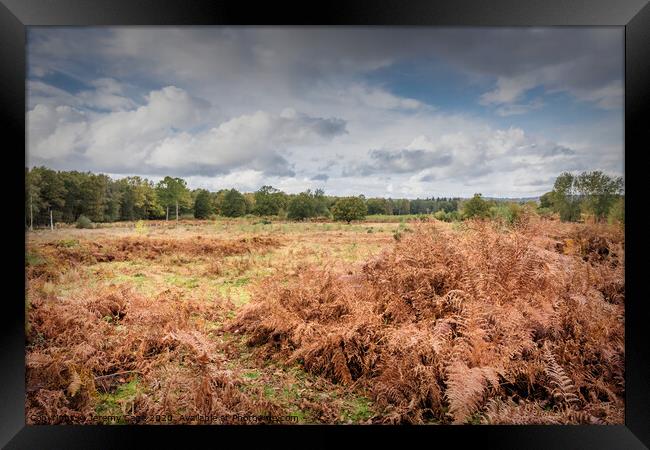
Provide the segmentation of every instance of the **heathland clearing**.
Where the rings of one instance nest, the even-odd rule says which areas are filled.
[[[218,417],[221,422],[241,423],[244,415],[287,417],[286,423],[365,423],[370,422],[469,423],[576,423],[589,422],[622,423],[624,390],[623,377],[624,240],[621,228],[603,225],[568,224],[533,218],[515,229],[474,221],[452,224],[435,221],[338,223],[271,221],[239,218],[200,221],[119,223],[96,229],[63,228],[28,233],[26,253],[27,299],[27,410],[29,423],[97,422],[101,416],[121,416],[117,422],[145,422],[202,423],[201,416]]]

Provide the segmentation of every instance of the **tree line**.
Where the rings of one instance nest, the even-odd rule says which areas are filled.
[[[184,215],[202,219],[215,215],[230,217],[238,217],[247,215],[274,216],[296,220],[320,217],[349,221],[360,219],[369,214],[393,215],[428,214],[440,211],[447,213],[457,211],[460,203],[460,198],[400,199],[387,198],[343,197],[325,195],[322,189],[310,190],[297,194],[288,194],[271,186],[262,186],[258,191],[244,193],[234,189],[223,189],[213,192],[203,189],[190,190],[182,178],[167,176],[157,183],[137,175],[114,179],[106,175],[75,171],[58,171],[45,167],[26,168],[25,227],[51,226],[56,222],[75,223],[81,217],[92,222],[106,222],[154,219],[177,220]]]
[[[624,223],[624,186],[622,177],[609,176],[601,171],[581,172],[576,175],[569,172],[563,172],[555,180],[553,190],[542,195],[539,199],[539,203],[535,202],[528,207],[535,208],[535,212],[543,216],[555,214],[564,222],[579,222],[590,216],[596,222],[610,221]],[[485,200],[480,194],[475,194],[473,198],[463,202],[461,217],[466,218],[474,217],[485,218],[501,218],[512,223],[523,213],[521,206],[513,202],[498,202]]]
[[[578,175],[566,172],[557,177],[552,191],[546,193],[540,197],[540,207],[545,210],[557,213],[562,221],[579,221],[584,214],[593,216],[597,221],[603,221],[608,218],[612,220],[624,221],[624,185],[622,177],[613,177],[599,171],[585,172]]]
[[[325,195],[322,189],[310,190],[296,194],[289,194],[267,185],[254,192],[240,192],[235,189],[223,189],[213,192],[203,189],[190,190],[182,178],[166,176],[157,183],[138,176],[115,179],[103,174],[73,171],[58,171],[44,167],[26,169],[25,221],[26,227],[51,226],[58,222],[74,223],[81,219],[90,222],[107,222],[152,219],[178,220],[182,215],[205,219],[215,215],[237,217],[248,215],[273,216],[295,220],[321,217],[344,221],[361,220],[367,215],[386,215],[431,214],[439,220],[452,221],[475,217],[501,217],[511,222],[519,215],[521,206],[513,202],[501,202],[484,199],[479,193],[470,199],[433,197],[423,199],[343,197]],[[598,221],[613,216],[622,221],[624,204],[622,192],[623,184],[621,177],[611,177],[599,171],[579,174],[563,173],[556,179],[553,190],[541,196],[539,204],[530,205],[542,214],[558,214],[562,221],[577,221],[584,214],[592,214]]]

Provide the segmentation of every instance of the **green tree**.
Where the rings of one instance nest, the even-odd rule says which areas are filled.
[[[197,193],[194,204],[194,217],[198,219],[204,219],[209,217],[212,212],[210,197],[210,193],[206,190],[202,189]]]
[[[353,220],[363,220],[368,212],[366,204],[362,198],[358,197],[345,197],[347,198],[342,198],[337,201],[332,208],[332,214],[335,220],[341,221],[345,221],[349,224]]]
[[[542,208],[552,208],[553,206],[553,192],[547,192],[540,197],[540,205],[538,205]]]
[[[158,195],[153,182],[145,178],[140,185],[139,188],[144,199],[142,206],[142,218],[153,219],[161,218],[165,216],[165,210],[159,200]],[[181,204],[185,207],[188,207],[189,196],[186,192],[181,200]]]
[[[324,194],[324,189],[317,189],[313,192],[312,196],[314,207],[314,215],[320,217],[329,216],[328,200]],[[310,192],[309,190],[306,192]]]
[[[166,208],[166,220],[169,219],[169,207],[175,207],[176,213],[176,221],[179,217],[179,209],[184,208],[190,208],[192,204],[191,201],[191,195],[189,189],[187,188],[185,180],[178,178],[174,178],[167,176],[157,184],[156,189],[158,198],[162,206]]]
[[[41,207],[38,214],[38,223],[49,223],[51,228],[53,228],[54,221],[61,220],[63,216],[63,210],[66,205],[66,200],[67,190],[62,177],[56,171],[43,167],[39,167],[32,169],[34,177],[39,179],[40,201]]]
[[[111,180],[107,175],[97,175],[90,173],[84,173],[80,175],[80,183],[79,187],[80,191],[78,196],[79,200],[79,213],[86,215],[92,222],[100,222],[104,221],[104,213],[107,200],[107,196],[108,186]]]
[[[104,208],[104,216],[106,221],[116,221],[120,219],[121,202],[122,194],[121,187],[118,181],[111,180],[111,181],[108,185],[106,195],[106,200]]]
[[[222,208],[224,198],[227,191],[226,189],[222,189],[216,192],[210,192],[210,196],[212,209],[215,213],[219,215],[223,215]]]
[[[482,194],[476,193],[472,198],[463,203],[463,212],[462,214],[463,218],[487,218],[490,213],[490,205],[487,201],[482,198]]]
[[[240,192],[235,189],[231,189],[225,192],[221,206],[221,214],[228,217],[238,217],[242,216],[246,214],[247,203],[245,197]]]
[[[41,189],[40,185],[41,181],[39,172],[25,168],[25,176],[26,186],[25,195],[25,210],[26,226],[31,230],[33,230],[34,222],[38,223],[38,216],[42,209],[46,207],[41,199]]]
[[[255,206],[256,206],[254,193],[247,193],[249,192],[241,194],[245,197],[244,198],[246,207],[245,210],[245,214],[253,214],[255,210]]]
[[[379,214],[391,214],[390,206],[387,200],[383,198],[371,198],[366,201],[368,214],[372,215]]]
[[[580,204],[580,198],[578,194],[578,184],[577,177],[568,172],[563,172],[556,180],[554,184],[553,195],[553,209],[560,214],[560,220],[565,221],[574,222],[579,220],[581,211]]]
[[[314,217],[316,214],[316,210],[313,197],[310,191],[306,191],[292,197],[289,202],[288,207],[288,218],[294,220],[301,220],[307,218]]]
[[[600,171],[595,171],[591,172],[584,172],[576,178],[577,189],[583,200],[586,210],[591,212],[598,221],[604,220],[607,216],[610,209],[622,191],[623,187],[623,181],[621,177],[611,177]]]
[[[120,179],[118,182],[121,188],[120,206],[121,216],[122,220],[133,220],[157,218],[163,216],[165,211],[159,201],[158,196],[158,192],[151,181],[136,176]]]
[[[288,200],[287,195],[283,192],[270,186],[266,185],[260,188],[254,195],[255,199],[255,214],[262,215],[277,215],[283,209],[287,209]]]
[[[410,204],[411,202],[407,199],[395,199],[389,198],[387,201],[389,214],[396,215],[403,215],[410,214],[411,205]]]
[[[79,216],[83,213],[82,194],[82,190],[81,186],[84,180],[83,174],[77,171],[67,171],[65,172],[59,172],[58,177],[63,183],[65,190],[65,198],[63,207],[61,213],[61,220],[70,223],[75,222]]]

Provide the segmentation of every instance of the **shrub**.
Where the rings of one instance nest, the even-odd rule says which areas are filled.
[[[435,219],[446,222],[452,222],[460,220],[460,215],[458,211],[454,211],[446,212],[443,210],[439,210],[434,213],[433,216]]]
[[[490,211],[490,206],[488,202],[483,199],[481,194],[475,194],[472,198],[466,201],[463,205],[463,218],[485,218],[489,217]]]
[[[608,220],[610,224],[617,223],[625,224],[625,205],[624,198],[618,198],[609,211]]]
[[[490,207],[490,216],[494,219],[502,222],[510,226],[515,225],[521,218],[524,213],[523,208],[515,203],[498,204],[497,206]]]
[[[138,220],[135,225],[135,228],[136,232],[141,233],[146,233],[148,229],[148,227],[144,221],[142,220]]]
[[[578,222],[581,217],[581,210],[579,202],[575,201],[566,201],[558,206],[560,216],[560,220],[564,222]]]
[[[84,215],[80,215],[76,222],[76,228],[83,229],[90,229],[94,228],[94,224],[93,223],[89,218]]]

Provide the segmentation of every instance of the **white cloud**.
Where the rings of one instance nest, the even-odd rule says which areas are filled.
[[[77,98],[83,105],[91,108],[95,108],[112,111],[121,111],[134,108],[137,104],[130,98],[125,95],[123,85],[116,80],[109,78],[101,78],[96,80],[91,81],[91,85],[96,89],[83,91],[78,94]]]
[[[538,85],[539,82],[535,76],[527,75],[509,78],[510,77],[498,77],[497,80],[495,89],[482,95],[480,99],[480,103],[485,105],[496,104],[513,103],[520,99],[525,92]]]
[[[424,106],[420,101],[410,98],[399,97],[383,89],[360,84],[356,84],[338,92],[339,98],[356,103],[361,106],[382,109],[398,109],[411,110],[420,108]]]
[[[59,106],[37,105],[33,110],[29,111],[26,118],[28,130],[27,136],[28,154],[30,158],[37,157],[44,161],[48,161],[66,157],[81,149],[86,135],[87,127],[86,116],[83,112],[67,106]]]
[[[618,80],[610,83],[600,88],[593,90],[580,90],[576,92],[576,97],[580,100],[584,101],[595,102],[601,109],[622,109],[623,105],[624,93],[623,85],[622,81]]]
[[[56,106],[65,105],[77,108],[87,108],[111,111],[121,111],[131,109],[137,106],[134,100],[128,97],[125,93],[122,84],[115,80],[110,78],[100,78],[89,83],[93,89],[82,90],[74,95],[64,90],[38,80],[28,80],[27,85],[29,102],[33,105],[51,105]]]
[[[204,124],[209,104],[191,96],[184,90],[170,86],[149,94],[145,105],[129,111],[118,111],[88,115],[67,106],[53,107],[39,104],[28,113],[29,154],[36,160],[48,161],[54,158],[64,158],[75,152],[84,158],[94,169],[112,172],[140,170],[151,173],[170,171],[185,173],[225,173],[243,166],[270,174],[293,175],[289,164],[281,153],[292,146],[329,141],[336,136],[345,133],[345,122],[340,119],[312,117],[288,108],[278,115],[261,111],[232,118],[204,131],[194,131],[197,126]]]
[[[251,190],[268,183],[291,192],[324,185],[333,193],[385,195],[471,195],[476,188],[487,194],[543,191],[543,185],[524,185],[523,179],[539,180],[565,169],[622,169],[622,120],[614,117],[622,105],[620,32],[584,30],[539,30],[361,29],[247,27],[155,28],[123,27],[95,29],[31,29],[29,35],[30,78],[28,82],[28,154],[31,161],[59,168],[157,176],[168,174],[185,177],[191,186],[236,187]],[[586,106],[614,110],[599,123],[569,121],[563,129],[542,108],[546,93],[565,92]],[[480,102],[491,108],[477,110],[443,94],[436,102],[439,86],[429,92],[425,83],[445,83],[431,67],[439,64],[459,77],[450,86],[465,82],[472,91],[481,86]],[[418,79],[410,98],[396,94],[397,88]],[[532,112],[547,123],[524,122],[522,114]]]

